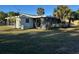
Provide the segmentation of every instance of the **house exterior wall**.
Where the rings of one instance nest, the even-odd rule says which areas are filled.
[[[33,19],[31,18],[25,17],[21,17],[21,29],[23,29],[32,28],[33,26]],[[28,21],[30,22],[26,23],[26,19],[30,20]]]
[[[14,27],[21,29],[25,29],[34,27],[33,26],[33,19],[23,16],[21,17],[17,17],[16,20],[16,26]],[[29,22],[27,23],[26,24],[26,19],[29,19]]]
[[[21,28],[21,20],[18,16],[16,19],[16,26],[14,27],[18,28]]]
[[[28,18],[29,20],[28,24],[27,22],[26,24],[26,18],[23,18],[21,21],[21,28],[25,28],[23,29],[28,28],[32,28],[33,27],[33,23],[32,19]]]

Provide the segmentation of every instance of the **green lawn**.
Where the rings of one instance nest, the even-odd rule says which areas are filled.
[[[12,53],[16,54],[14,53],[20,54],[18,53],[22,53],[26,54],[25,53],[37,54],[41,53],[39,54],[44,53],[42,54],[47,53],[79,53],[79,27],[71,28],[61,28],[50,30],[44,30],[32,29],[28,29],[24,30],[16,29],[6,26],[0,26],[0,53],[5,53],[3,54],[8,53]]]

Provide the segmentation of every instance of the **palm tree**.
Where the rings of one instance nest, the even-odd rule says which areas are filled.
[[[63,5],[59,5],[59,7],[58,5],[54,12],[55,17],[60,19],[62,23],[63,27],[67,18],[68,19],[70,16],[71,11],[68,7],[68,6]]]
[[[44,9],[45,8],[38,8],[37,11],[37,15],[43,16],[45,14]],[[42,29],[43,27],[45,23],[45,22],[44,18],[41,18],[40,21],[41,25],[40,23],[40,26]]]
[[[37,14],[40,15],[44,15],[45,13],[43,8],[38,8],[37,10]]]

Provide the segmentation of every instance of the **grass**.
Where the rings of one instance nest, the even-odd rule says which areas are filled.
[[[25,29],[27,30],[16,29],[6,26],[0,26],[0,53],[7,54],[5,53],[10,54],[16,54],[14,53],[18,54],[20,53],[24,54],[28,53],[26,54],[39,54],[43,53],[41,54],[47,53],[45,54],[50,53],[50,54],[53,53],[53,54],[56,53],[54,54],[61,53],[79,53],[79,30],[78,32],[79,28],[79,27],[67,28],[62,28],[50,30],[43,30],[39,29],[41,30],[35,29]]]

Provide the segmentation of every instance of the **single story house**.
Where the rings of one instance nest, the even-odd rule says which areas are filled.
[[[20,14],[22,15],[12,17],[8,17],[6,18],[7,20],[7,24],[9,24],[9,20],[13,18],[17,19],[16,20],[15,23],[14,27],[15,25],[15,28],[23,29],[30,28],[35,28],[48,29],[46,28],[53,26],[51,25],[55,26],[54,22],[55,24],[54,19],[56,19],[51,16],[41,15],[42,16],[37,15],[33,15],[25,14]],[[58,23],[57,21],[56,25]]]

